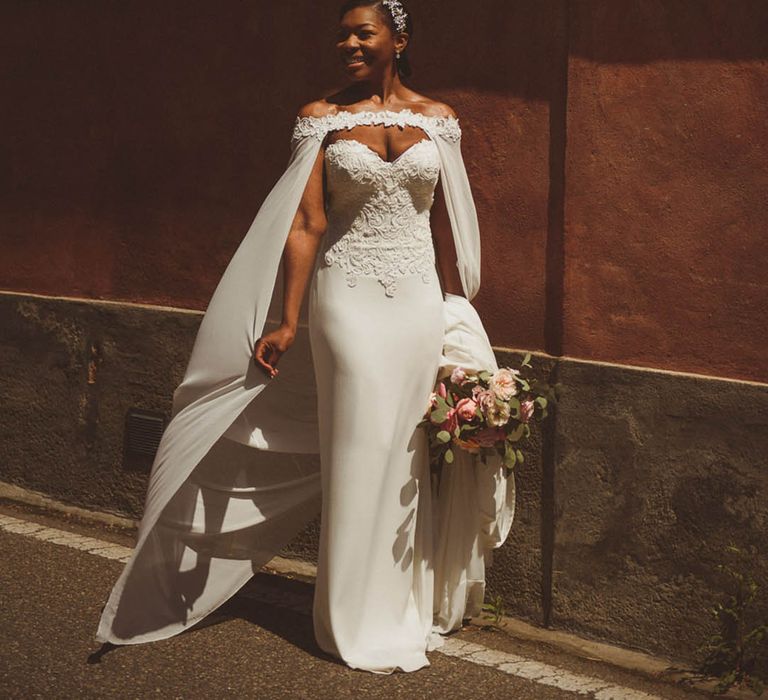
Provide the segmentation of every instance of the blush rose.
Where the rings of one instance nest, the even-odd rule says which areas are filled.
[[[501,368],[494,373],[489,381],[489,387],[498,398],[503,401],[507,401],[517,394],[517,383],[515,378],[515,374],[519,374],[519,371],[506,368]]]
[[[474,419],[476,416],[477,403],[473,399],[467,398],[463,398],[456,404],[456,412],[461,420],[468,422]]]

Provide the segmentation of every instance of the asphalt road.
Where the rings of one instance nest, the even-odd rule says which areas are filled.
[[[401,698],[558,700],[568,698],[643,699],[643,695],[674,699],[705,697],[702,693],[653,681],[602,664],[565,655],[547,647],[516,640],[503,632],[470,627],[454,635],[457,639],[565,669],[568,675],[610,681],[614,690],[600,694],[565,690],[435,651],[429,654],[431,665],[416,672],[381,675],[351,669],[324,654],[314,642],[310,617],[312,584],[260,573],[237,595],[194,629],[172,638],[148,644],[103,649],[93,638],[101,607],[124,564],[83,551],[0,529],[0,698],[258,698],[262,699],[303,698]],[[3,503],[0,514],[129,546],[133,538],[107,528],[85,525]]]

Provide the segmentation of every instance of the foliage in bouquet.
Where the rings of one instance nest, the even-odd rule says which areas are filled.
[[[548,401],[552,394],[550,386],[523,375],[522,368],[530,368],[530,353],[527,353],[518,370],[506,367],[493,371],[470,372],[461,368],[454,369],[450,376],[440,380],[430,398],[430,404],[421,425],[428,431],[432,471],[439,471],[444,463],[453,463],[456,448],[480,455],[484,462],[489,455],[500,455],[509,473],[525,459],[519,446],[530,436],[532,422],[546,418]]]

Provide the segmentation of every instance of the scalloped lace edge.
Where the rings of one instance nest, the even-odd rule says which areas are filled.
[[[458,118],[451,116],[431,116],[414,112],[407,108],[399,111],[388,110],[351,112],[345,111],[319,117],[297,117],[292,135],[293,142],[309,137],[322,140],[329,131],[347,129],[362,125],[382,124],[386,126],[414,126],[428,131],[427,127],[432,126],[437,133],[452,141],[458,141],[461,136],[461,131]]]

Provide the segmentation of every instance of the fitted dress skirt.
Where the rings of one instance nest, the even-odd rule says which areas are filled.
[[[375,277],[361,277],[350,287],[341,268],[318,267],[309,292],[309,329],[317,383],[320,438],[322,501],[320,544],[313,617],[316,640],[323,650],[344,660],[349,666],[375,672],[410,671],[429,665],[425,651],[442,643],[433,632],[432,509],[427,444],[423,429],[417,426],[426,409],[440,362],[444,330],[443,301],[438,275],[400,277],[395,295],[387,297]]]

